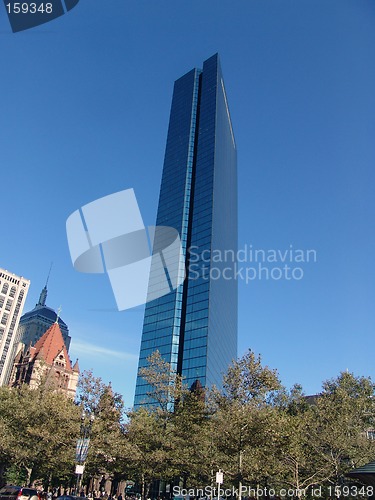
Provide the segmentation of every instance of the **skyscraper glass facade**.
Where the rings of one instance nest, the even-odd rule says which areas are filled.
[[[194,69],[176,81],[174,88],[163,171],[156,225],[173,227],[179,232],[186,264],[186,280],[175,291],[150,302],[146,305],[138,368],[146,367],[148,358],[156,349],[190,387],[198,379],[203,387],[214,385],[220,386],[223,373],[237,354],[237,284],[233,273],[237,248],[237,189],[236,148],[218,54],[204,61],[203,70]],[[135,398],[135,406],[149,403],[148,394],[150,390],[145,380],[138,375]],[[225,259],[224,255],[231,255],[230,260]],[[223,257],[214,259],[214,255]]]

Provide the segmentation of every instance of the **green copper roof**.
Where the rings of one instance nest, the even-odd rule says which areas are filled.
[[[354,469],[346,474],[347,477],[358,479],[361,483],[375,487],[375,461],[374,461],[355,469]]]
[[[370,474],[375,474],[375,461],[374,461],[367,464],[356,469],[354,469],[347,474],[350,475],[353,473]]]

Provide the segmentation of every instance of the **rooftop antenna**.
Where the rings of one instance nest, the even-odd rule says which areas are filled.
[[[45,288],[47,288],[48,283],[50,276],[51,270],[53,266],[53,261],[51,261],[50,267],[48,273],[46,281]]]
[[[54,262],[51,262],[45,285],[40,294],[39,300],[37,304],[36,303],[36,307],[41,307],[45,306],[46,302],[47,294],[47,287],[51,271],[53,263]]]
[[[61,304],[58,309],[55,323],[59,323],[58,322],[60,316],[60,314],[62,310]]]

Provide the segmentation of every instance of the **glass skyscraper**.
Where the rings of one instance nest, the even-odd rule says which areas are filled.
[[[175,81],[170,118],[156,225],[173,227],[179,232],[186,266],[186,280],[176,290],[146,304],[139,360],[139,368],[146,366],[148,357],[156,350],[181,375],[188,386],[199,380],[203,387],[221,386],[222,376],[233,359],[237,358],[237,283],[234,272],[237,249],[237,181],[236,148],[219,58],[217,54],[204,62],[203,70],[194,69]],[[134,403],[136,407],[150,402],[147,395],[150,390],[145,380],[138,375]]]

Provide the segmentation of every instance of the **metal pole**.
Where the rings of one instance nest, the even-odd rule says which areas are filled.
[[[77,457],[76,455],[77,466],[83,466],[87,456],[90,436],[94,419],[94,415],[92,414],[89,419],[89,423],[85,424],[86,413],[82,411],[81,419],[80,432],[80,437],[77,443]],[[83,468],[82,471],[77,473],[76,490],[76,495],[77,497],[80,493],[83,475]]]
[[[80,475],[78,473],[77,476],[76,485],[75,492],[75,496],[79,496],[77,494],[79,486]]]

